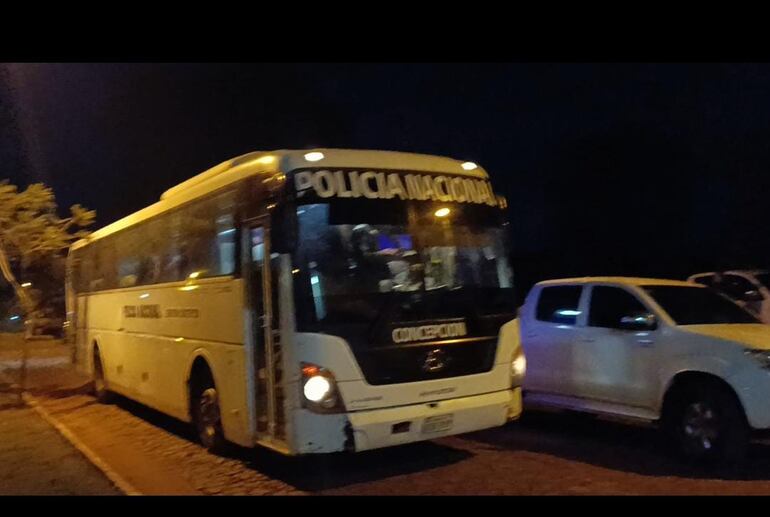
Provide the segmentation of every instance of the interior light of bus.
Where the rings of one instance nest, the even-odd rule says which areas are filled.
[[[20,319],[21,318],[17,315],[14,315],[9,318],[11,321],[15,321]]]
[[[195,279],[199,277],[201,272],[200,271],[196,271],[189,274],[189,278],[191,279]]]
[[[269,164],[275,162],[276,158],[275,156],[271,155],[267,155],[261,157],[256,160],[257,163],[265,164]]]
[[[444,207],[435,211],[434,215],[437,217],[445,217],[450,214],[450,209],[446,207]]]
[[[181,291],[191,291],[199,288],[199,286],[197,285],[189,285],[178,288]]]
[[[473,162],[465,162],[461,164],[461,166],[464,170],[468,170],[468,171],[476,169],[478,166]]]
[[[314,162],[322,160],[324,158],[324,154],[321,152],[309,152],[304,155],[305,160],[307,161]]]
[[[21,287],[26,288],[33,286],[31,282],[25,282],[21,284]]]
[[[175,341],[176,342],[180,342],[184,341],[184,338],[182,337],[178,337],[174,339]]]
[[[292,270],[293,275],[294,274],[298,274],[300,271],[300,269],[296,268]]]
[[[144,299],[149,298],[150,294],[148,293],[144,293],[139,296],[140,299]]]

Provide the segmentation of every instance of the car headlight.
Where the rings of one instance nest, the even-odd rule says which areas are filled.
[[[344,405],[338,390],[336,381],[332,372],[326,369],[310,363],[302,363],[302,378],[301,382],[303,407],[319,413],[336,413],[345,411]]]
[[[512,387],[516,387],[521,386],[526,372],[526,358],[521,347],[519,347],[512,362],[511,368],[512,380]]]

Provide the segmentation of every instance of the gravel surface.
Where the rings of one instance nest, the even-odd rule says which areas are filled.
[[[30,370],[30,387],[45,408],[134,487],[147,494],[336,494],[376,495],[471,494],[545,495],[554,494],[770,494],[770,445],[755,443],[745,464],[732,469],[704,469],[686,465],[664,446],[657,431],[568,414],[526,413],[522,419],[504,427],[461,436],[357,454],[294,458],[283,457],[264,449],[251,450],[234,447],[225,458],[209,454],[194,442],[187,425],[121,397],[112,405],[99,405],[86,391],[83,379],[64,363],[42,361]],[[28,418],[52,433],[57,433],[26,410],[8,409],[0,412],[0,422],[5,430],[25,428]],[[50,358],[67,350],[50,343],[39,347],[33,357]],[[55,461],[50,470],[55,479],[63,479]],[[12,485],[0,482],[0,494]],[[2,466],[0,475],[8,476],[8,468]],[[5,451],[13,447],[5,440]],[[4,357],[0,346],[0,363]]]
[[[592,494],[770,494],[770,446],[755,444],[750,459],[741,468],[708,470],[688,466],[669,453],[654,430],[563,414],[530,414],[522,420],[497,429],[353,455],[339,455],[289,459],[264,450],[234,449],[227,458],[208,454],[191,440],[187,426],[124,398],[110,406],[98,405],[90,396],[78,395],[56,399],[42,399],[45,406],[95,449],[105,451],[105,459],[122,450],[130,450],[149,471],[173,472],[202,494],[296,494],[417,495],[506,494],[511,495]],[[158,493],[169,493],[156,480],[152,488]],[[94,426],[101,426],[102,438],[93,439]]]

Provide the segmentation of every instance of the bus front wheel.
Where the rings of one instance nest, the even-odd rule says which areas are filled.
[[[191,400],[193,421],[200,443],[208,450],[213,453],[224,453],[226,442],[222,428],[219,398],[216,388],[209,374],[192,380],[191,385]]]

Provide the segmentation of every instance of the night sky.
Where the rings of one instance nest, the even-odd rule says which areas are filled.
[[[770,202],[770,65],[622,65],[618,64],[374,65],[33,64],[0,66],[0,176],[20,185],[39,180],[53,187],[62,206],[78,203],[97,210],[99,227],[156,201],[163,190],[222,161],[253,150],[323,147],[383,149],[438,154],[481,163],[489,172],[498,192],[509,198],[515,272],[522,290],[541,278],[589,274],[620,274],[683,277],[700,270],[768,265]]]

